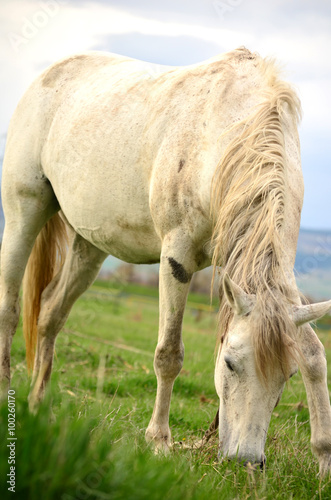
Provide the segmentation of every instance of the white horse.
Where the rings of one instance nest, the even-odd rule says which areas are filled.
[[[55,340],[75,300],[91,285],[108,253],[133,264],[160,262],[160,309],[159,332],[154,364],[158,384],[154,410],[145,438],[164,450],[170,446],[169,409],[173,384],[183,365],[182,319],[191,278],[194,272],[213,263],[224,268],[220,289],[220,344],[215,373],[216,388],[219,396],[220,450],[221,455],[257,463],[264,463],[264,444],[271,414],[281,395],[285,382],[300,366],[306,387],[311,419],[312,448],[319,460],[322,474],[331,470],[331,416],[324,349],[308,323],[330,310],[331,302],[302,306],[293,273],[303,193],[297,125],[300,105],[294,91],[280,79],[273,64],[242,48],[197,65],[155,72],[150,65],[124,57],[101,53],[88,53],[61,60],[42,73],[23,96],[11,120],[3,168],[2,191],[5,225],[1,252],[0,311],[0,377],[3,393],[7,392],[10,381],[10,348],[19,317],[19,291],[24,274],[24,322],[28,365],[34,368],[29,402],[31,410],[36,411],[51,374]]]

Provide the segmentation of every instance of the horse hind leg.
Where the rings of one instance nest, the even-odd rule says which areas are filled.
[[[35,182],[33,197],[21,193],[13,179],[8,183],[4,174],[2,184],[2,189],[5,218],[5,225],[1,249],[0,278],[0,388],[2,397],[6,396],[10,383],[10,353],[13,337],[17,328],[20,310],[19,303],[19,291],[28,259],[36,237],[49,218],[59,209],[52,190],[45,185],[40,186]],[[42,193],[42,198],[37,195]]]
[[[51,375],[56,336],[64,324],[75,301],[92,283],[96,277],[104,260],[108,256],[77,234],[75,234],[62,268],[42,293],[40,313],[38,318],[37,341],[31,389],[29,396],[29,407],[31,412],[36,412],[43,397],[47,383]]]
[[[28,244],[23,243],[22,234],[14,228],[15,239],[12,236],[12,232],[5,229],[2,243],[1,256],[0,289],[0,383],[1,397],[5,397],[10,385],[10,355],[12,340],[17,328],[20,313],[19,300],[19,292],[24,270],[24,266],[27,261],[29,254]]]

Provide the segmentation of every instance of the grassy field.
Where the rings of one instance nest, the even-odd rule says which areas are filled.
[[[331,499],[331,481],[318,479],[318,465],[310,450],[309,441],[310,433],[308,412],[304,387],[300,375],[295,376],[288,385],[281,402],[273,414],[266,445],[267,469],[263,472],[251,470],[234,463],[217,463],[217,438],[201,450],[184,450],[177,444],[169,457],[155,456],[144,442],[144,433],[152,412],[156,388],[156,382],[153,370],[153,355],[157,339],[158,317],[157,290],[133,286],[119,286],[99,281],[76,304],[57,342],[52,381],[45,402],[37,416],[30,415],[27,409],[28,379],[25,362],[25,351],[21,327],[15,336],[12,351],[12,387],[16,392],[15,493],[8,491],[8,413],[6,401],[0,408],[1,427],[0,458],[1,498],[60,500],[87,499],[170,499]],[[176,380],[172,402],[170,422],[174,440],[188,443],[201,436],[215,416],[218,404],[213,382],[216,314],[208,308],[209,297],[190,295],[184,321],[185,363],[180,377]],[[326,348],[329,364],[329,384],[331,375],[331,334],[326,328],[318,332]]]

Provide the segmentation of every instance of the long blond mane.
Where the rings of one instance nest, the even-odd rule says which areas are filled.
[[[211,208],[214,221],[214,229],[212,237],[214,273],[217,266],[221,266],[237,284],[248,293],[256,295],[256,306],[251,321],[254,321],[253,341],[258,372],[266,379],[268,370],[279,363],[286,378],[289,373],[289,355],[293,355],[295,327],[288,314],[288,305],[291,300],[291,291],[287,286],[282,266],[284,249],[281,234],[284,219],[287,183],[286,160],[282,120],[284,112],[293,116],[297,123],[300,118],[300,102],[294,90],[285,82],[279,79],[278,72],[273,62],[257,58],[258,67],[266,83],[265,88],[257,90],[263,97],[259,104],[251,111],[247,117],[234,125],[226,133],[230,132],[232,138],[222,156],[213,178]],[[220,289],[220,328],[221,340],[225,336],[233,313],[227,302],[221,284]]]

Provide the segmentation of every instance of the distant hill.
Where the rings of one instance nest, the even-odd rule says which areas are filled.
[[[315,299],[331,299],[331,231],[321,231],[301,229],[299,235],[295,267],[298,286],[304,294]]]

